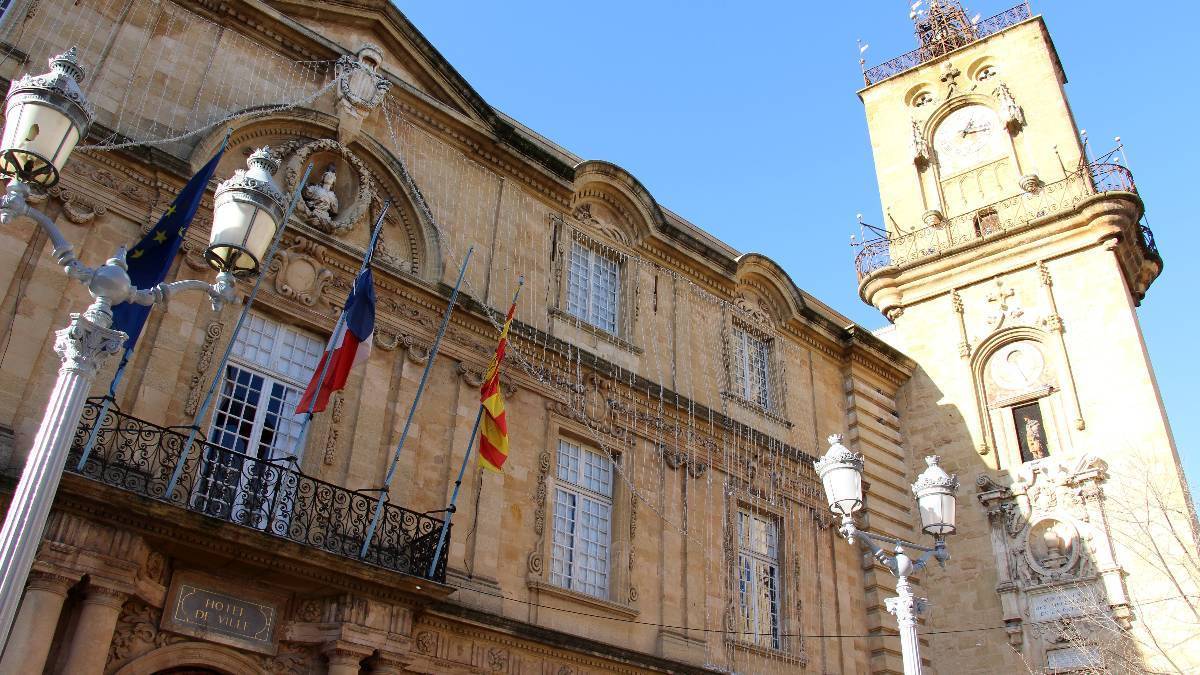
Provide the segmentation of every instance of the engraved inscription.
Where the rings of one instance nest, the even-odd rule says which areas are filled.
[[[267,644],[273,642],[273,634],[276,622],[276,609],[272,606],[244,600],[187,584],[179,584],[173,617],[176,622],[199,630]]]
[[[1052,591],[1032,594],[1029,598],[1029,618],[1035,622],[1040,622],[1073,617],[1093,613],[1099,609],[1098,604],[1092,590],[1086,587],[1067,587]]]

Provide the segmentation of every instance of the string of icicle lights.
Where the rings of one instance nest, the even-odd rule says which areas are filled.
[[[640,579],[633,572],[637,551],[636,515],[648,511],[679,539],[660,555],[688,558],[688,573],[703,576],[703,626],[678,625],[705,641],[706,662],[728,671],[770,668],[771,659],[753,659],[723,639],[726,634],[759,634],[741,620],[736,564],[740,513],[769,514],[776,526],[775,550],[784,551],[771,590],[784,617],[774,650],[790,657],[777,662],[777,672],[792,672],[801,653],[825,670],[831,658],[823,644],[806,646],[806,637],[824,635],[835,616],[817,582],[835,571],[832,537],[808,459],[820,452],[816,421],[819,402],[815,351],[758,315],[671,268],[634,242],[631,233],[585,224],[527,185],[494,171],[434,135],[407,113],[402,99],[388,95],[377,112],[387,133],[379,142],[400,161],[400,178],[436,234],[444,275],[453,275],[470,245],[491,251],[468,269],[464,292],[490,308],[494,328],[518,275],[527,279],[516,315],[525,328],[510,345],[510,364],[554,398],[596,449],[608,454],[615,479],[613,512],[627,499],[632,521],[610,522],[611,528],[626,527],[627,550],[609,550],[614,567],[627,563],[626,588],[612,588],[613,597],[632,604]],[[27,19],[16,24],[10,39],[37,65],[70,44],[78,45],[89,74],[84,89],[97,110],[97,121],[113,133],[81,148],[99,152],[154,145],[186,158],[197,141],[220,126],[316,105],[339,84],[333,61],[290,60],[237,31],[212,22],[173,2],[149,0],[42,0]],[[620,286],[613,337],[603,335],[568,311],[546,311],[561,306],[569,258],[575,245],[619,264]],[[765,379],[767,406],[746,405],[732,362],[738,330],[772,346]],[[557,447],[537,447],[514,434],[514,452],[538,455],[529,462],[552,462]],[[547,535],[552,537],[553,495],[543,495]],[[823,388],[826,397],[839,397],[841,382]],[[474,241],[480,231],[491,231],[490,241]]]

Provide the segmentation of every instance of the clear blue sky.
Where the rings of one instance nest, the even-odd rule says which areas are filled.
[[[907,0],[721,2],[714,0],[614,0],[584,3],[556,0],[460,3],[398,0],[397,5],[488,102],[584,158],[610,160],[637,175],[659,202],[742,251],[765,252],[785,267],[797,284],[866,327],[879,328],[886,320],[859,300],[848,240],[860,211],[870,223],[882,221],[863,111],[854,91],[862,85],[855,39],[869,43],[868,64],[886,60],[914,48]],[[1196,2],[1033,1],[1033,10],[1044,15],[1069,78],[1067,89],[1078,123],[1088,130],[1094,149],[1105,149],[1120,134],[1166,264],[1164,273],[1151,288],[1141,310],[1144,333],[1194,494],[1200,481],[1200,417],[1193,388],[1200,382],[1200,361],[1189,347],[1200,333],[1191,255],[1200,251],[1195,205],[1198,179],[1190,162],[1199,148],[1194,120],[1198,99],[1194,79]],[[990,16],[1016,3],[1012,0],[966,2],[969,13]]]

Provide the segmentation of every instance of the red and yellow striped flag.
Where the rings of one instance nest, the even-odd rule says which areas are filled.
[[[509,455],[509,443],[505,413],[505,405],[500,385],[499,369],[505,354],[507,338],[516,308],[515,301],[510,308],[501,331],[496,353],[489,366],[481,390],[481,403],[483,407],[482,424],[480,439],[480,466],[498,473]]]

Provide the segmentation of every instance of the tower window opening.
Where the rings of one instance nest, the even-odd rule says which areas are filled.
[[[975,237],[980,238],[990,235],[999,230],[999,217],[997,212],[993,209],[988,208],[977,212],[973,220],[973,226]]]

